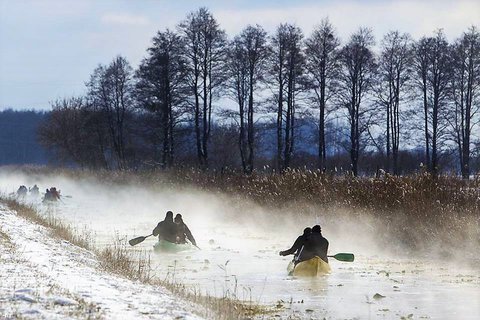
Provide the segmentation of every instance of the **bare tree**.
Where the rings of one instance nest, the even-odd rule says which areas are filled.
[[[211,131],[212,111],[213,102],[217,90],[221,88],[225,79],[225,72],[223,62],[225,61],[226,49],[226,35],[210,12],[205,8],[201,8],[197,11],[189,14],[186,19],[179,26],[179,30],[185,45],[184,54],[187,62],[188,74],[188,81],[191,93],[193,97],[193,106],[194,122],[198,160],[201,167],[208,168],[208,145]]]
[[[72,161],[83,167],[95,168],[100,166],[108,170],[108,164],[106,160],[103,147],[105,142],[105,130],[102,131],[101,140],[98,140],[99,136],[93,133],[96,131],[94,119],[99,115],[94,114],[89,111],[86,99],[79,97],[74,97],[57,100],[52,103],[52,110],[49,114],[45,122],[42,123],[38,130],[38,134],[40,143],[55,153],[57,160],[68,162]]]
[[[428,86],[429,56],[428,56],[431,39],[424,37],[414,44],[414,69],[417,81],[417,85],[421,93],[423,109],[423,128],[425,148],[425,164],[428,171],[431,171],[430,165],[431,161],[430,150],[429,118]]]
[[[174,129],[177,123],[184,112],[185,95],[186,63],[183,56],[184,47],[180,37],[168,30],[164,32],[159,32],[153,39],[153,44],[148,50],[149,56],[143,60],[136,73],[137,82],[136,85],[136,96],[141,108],[153,113],[159,120],[158,128],[162,146],[160,161],[161,166],[164,168],[172,166],[174,155]]]
[[[439,139],[444,132],[445,126],[441,121],[445,114],[449,93],[449,86],[451,75],[451,70],[450,51],[448,43],[443,32],[439,29],[434,37],[423,38],[418,41],[414,46],[415,53],[414,58],[414,67],[418,81],[418,87],[420,90],[423,102],[425,146],[425,159],[428,169],[432,174],[436,175],[438,171],[438,147]]]
[[[324,19],[318,27],[313,32],[309,39],[306,40],[306,69],[308,73],[309,88],[313,90],[314,94],[314,100],[318,107],[319,112],[318,125],[318,167],[325,171],[326,161],[325,125],[327,109],[327,103],[335,92],[337,86],[336,81],[339,69],[338,50],[340,42],[336,35],[333,27],[328,19]]]
[[[462,177],[469,180],[470,172],[471,142],[472,131],[478,124],[478,117],[480,110],[480,34],[477,28],[471,27],[462,37],[455,42],[452,52],[453,74],[451,78],[451,91],[453,103],[452,114],[448,118],[450,124],[453,131],[454,140],[457,146]]]
[[[255,105],[254,100],[256,91],[260,82],[264,80],[266,69],[266,62],[269,55],[269,48],[267,44],[267,35],[264,29],[260,25],[246,27],[232,42],[230,46],[228,63],[229,81],[229,87],[239,107],[239,147],[243,171],[246,173],[252,173],[254,166],[254,148],[255,138],[254,121]]]
[[[352,35],[349,41],[341,50],[340,55],[341,67],[339,99],[340,105],[347,109],[347,119],[349,124],[350,130],[349,136],[350,140],[350,156],[352,172],[354,176],[358,176],[358,163],[362,128],[361,127],[361,122],[366,110],[362,103],[367,93],[372,90],[376,68],[375,58],[371,48],[374,43],[374,38],[370,29],[360,28],[357,32]]]
[[[386,116],[386,148],[387,164],[386,168],[389,173],[393,166],[393,172],[396,176],[399,173],[398,168],[398,159],[400,140],[401,123],[400,122],[400,105],[403,99],[408,96],[407,87],[411,78],[411,64],[412,60],[411,47],[411,37],[407,34],[402,34],[398,31],[393,31],[386,34],[383,39],[381,45],[381,51],[379,59],[378,78],[378,85],[376,88],[376,94],[377,100]]]
[[[294,138],[296,110],[297,104],[296,98],[302,87],[300,81],[304,71],[304,66],[305,60],[302,48],[302,43],[303,35],[301,29],[296,26],[288,24],[281,24],[277,29],[272,41],[272,45],[273,53],[271,57],[271,81],[274,92],[274,97],[277,107],[276,111],[277,117],[276,123],[277,139],[277,157],[276,161],[278,170],[283,170],[289,167],[294,145]]]
[[[134,106],[132,98],[133,85],[132,76],[132,68],[125,58],[118,56],[107,66],[100,66],[95,69],[87,85],[89,99],[95,110],[103,113],[110,136],[110,138],[117,161],[118,168],[123,169],[127,167],[126,140],[126,128],[127,124],[126,119],[134,110]]]

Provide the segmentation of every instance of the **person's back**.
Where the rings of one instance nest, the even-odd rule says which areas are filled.
[[[50,194],[51,198],[55,200],[59,200],[60,198],[60,192],[55,189],[57,188],[53,187],[50,190]]]
[[[182,244],[187,243],[186,239],[187,239],[185,232],[185,226],[182,222],[182,224],[176,223],[176,229],[177,227],[176,236],[176,242],[180,244]]]
[[[152,233],[155,236],[159,235],[158,236],[159,240],[165,240],[174,243],[176,242],[177,228],[176,224],[173,221],[173,212],[169,211],[168,211],[164,220],[158,223],[158,224],[154,229]]]
[[[176,225],[176,242],[182,244],[187,243],[186,239],[188,239],[192,244],[196,246],[196,241],[187,225],[184,223],[181,214],[177,214],[174,221]]]
[[[38,196],[39,194],[39,189],[37,185],[36,184],[30,189],[30,193],[35,196]]]
[[[17,191],[17,195],[21,197],[23,197],[27,194],[27,190],[28,191],[26,187],[22,185],[22,187],[21,185]]]
[[[282,256],[284,256],[292,254],[298,255],[304,244],[307,238],[311,233],[312,229],[308,227],[304,229],[303,234],[298,237],[295,241],[291,248],[284,251],[280,251],[279,254]]]
[[[44,201],[50,201],[51,199],[50,190],[48,189],[47,188],[44,196]]]
[[[329,243],[327,239],[322,236],[320,226],[317,225],[312,228],[312,232],[305,241],[304,246],[302,250],[300,255],[299,260],[302,261],[308,260],[316,256],[320,257],[323,260],[328,263],[328,258],[327,256]]]

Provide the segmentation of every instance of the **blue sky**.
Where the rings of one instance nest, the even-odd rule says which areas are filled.
[[[308,36],[313,27],[325,16],[333,23],[343,41],[360,26],[371,27],[378,41],[387,31],[395,29],[412,34],[414,38],[431,34],[436,28],[443,28],[451,41],[473,24],[480,26],[480,0],[428,1],[381,1],[377,0],[363,1],[315,1],[311,0],[295,1],[277,0],[253,1],[132,0],[0,0],[0,109],[49,108],[49,102],[56,99],[84,93],[84,83],[98,63],[106,64],[118,54],[124,55],[133,65],[137,66],[156,31],[174,27],[190,12],[201,6],[208,7],[231,38],[248,24],[259,23],[271,32],[280,22],[290,22],[298,24]]]

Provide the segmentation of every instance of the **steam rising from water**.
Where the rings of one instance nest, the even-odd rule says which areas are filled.
[[[215,194],[192,188],[179,191],[160,188],[150,189],[145,186],[133,185],[108,185],[94,178],[75,180],[60,176],[30,176],[17,172],[10,173],[3,170],[0,174],[0,191],[6,194],[14,193],[21,184],[30,187],[37,183],[43,195],[46,188],[54,186],[61,190],[63,202],[58,204],[58,212],[75,225],[85,225],[99,235],[104,241],[113,240],[116,236],[127,237],[150,234],[158,222],[164,219],[165,212],[169,210],[183,215],[184,220],[189,226],[200,245],[213,239],[208,233],[213,230],[230,234],[221,241],[227,241],[238,236],[252,238],[273,240],[283,247],[288,248],[305,227],[321,224],[324,236],[331,242],[331,251],[350,251],[360,254],[378,253],[377,242],[371,237],[377,229],[370,218],[357,219],[344,210],[326,211],[310,206],[299,208],[276,210],[269,210],[247,201],[243,201],[221,194]],[[237,249],[250,250],[259,248],[263,244],[237,243],[234,239],[232,243],[222,243],[222,245]],[[40,203],[40,199],[27,199],[36,204]]]
[[[330,252],[353,252],[358,255],[395,257],[411,255],[410,248],[405,243],[405,239],[388,237],[388,232],[394,228],[406,228],[408,221],[400,214],[393,220],[384,221],[365,212],[359,213],[343,208],[322,209],[312,204],[305,204],[301,207],[278,209],[268,209],[247,201],[221,194],[216,194],[192,188],[185,188],[174,190],[160,186],[153,188],[142,185],[116,185],[106,184],[94,177],[86,177],[76,180],[58,175],[27,174],[23,172],[4,169],[0,170],[0,192],[7,194],[15,193],[20,185],[32,186],[37,183],[42,195],[46,188],[54,186],[61,190],[62,200],[56,211],[62,217],[77,226],[86,226],[97,234],[102,242],[113,241],[116,237],[125,238],[141,235],[148,235],[169,210],[183,215],[184,220],[189,226],[200,245],[213,239],[212,232],[227,234],[221,245],[248,251],[258,249],[264,240],[278,244],[280,248],[288,248],[305,227],[320,223],[324,235],[330,242]],[[461,244],[461,248],[468,246],[469,253],[480,250],[480,229],[478,221],[471,223],[466,222],[464,238],[472,240]],[[431,253],[455,252],[458,248],[433,248],[428,248]],[[258,241],[239,243],[237,236],[258,239]],[[29,199],[34,204],[40,204],[40,199]],[[383,243],[381,239],[389,239],[389,243]]]

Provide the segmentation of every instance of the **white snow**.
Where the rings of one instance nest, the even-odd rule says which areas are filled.
[[[197,306],[180,300],[164,288],[134,282],[99,270],[97,261],[94,254],[64,241],[50,237],[47,229],[32,223],[0,205],[0,231],[9,236],[9,240],[0,234],[0,318],[13,319],[19,317],[41,319],[85,318],[128,319],[181,319],[192,320],[201,318],[191,313]]]

